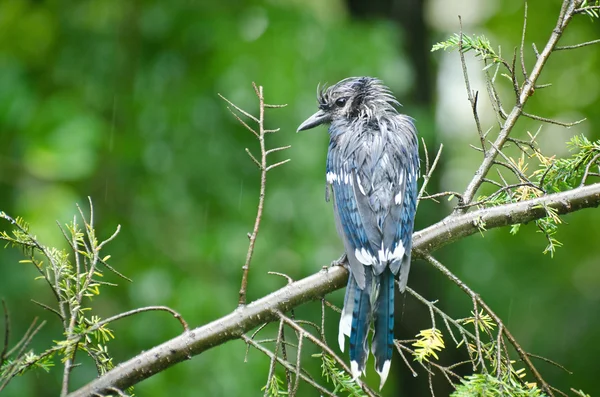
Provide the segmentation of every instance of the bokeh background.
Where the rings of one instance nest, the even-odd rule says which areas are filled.
[[[457,53],[429,52],[432,45],[459,30],[458,14],[467,33],[484,34],[508,56],[520,40],[524,6],[523,1],[435,0],[296,0],[146,1],[98,0],[66,1],[4,0],[0,2],[0,210],[29,220],[36,235],[47,245],[65,247],[54,221],[68,222],[76,211],[75,202],[85,206],[88,195],[94,200],[99,237],[108,237],[119,223],[123,232],[105,250],[112,255],[112,265],[135,281],[131,285],[108,273],[107,281],[120,283],[118,288],[106,287],[92,305],[104,317],[145,305],[168,305],[179,311],[193,327],[212,321],[235,308],[243,263],[257,204],[258,173],[243,149],[257,150],[256,140],[232,118],[218,92],[250,112],[258,110],[250,82],[263,85],[268,103],[288,103],[287,108],[267,112],[267,125],[282,132],[268,137],[268,146],[292,144],[290,151],[275,154],[273,160],[293,159],[269,174],[265,213],[250,277],[249,298],[254,300],[284,285],[284,280],[266,273],[275,270],[297,279],[309,275],[336,258],[343,250],[335,234],[331,206],[324,201],[324,164],[328,137],[324,128],[296,135],[296,126],[316,110],[315,91],[318,82],[333,83],[348,76],[369,75],[384,79],[404,105],[403,111],[415,118],[422,137],[433,151],[443,142],[444,155],[428,191],[464,190],[480,161],[480,154],[467,146],[478,141],[467,98]],[[524,226],[516,237],[503,228],[467,238],[440,251],[438,257],[492,306],[527,350],[563,364],[572,375],[541,361],[538,365],[550,382],[566,391],[572,386],[593,394],[600,392],[597,378],[600,322],[600,271],[598,246],[600,211],[593,209],[566,216],[557,238],[564,243],[552,259],[542,253],[546,243],[533,225]],[[574,133],[600,139],[600,53],[597,46],[553,54],[539,81],[553,86],[537,92],[527,106],[529,112],[570,122],[586,116],[587,122],[569,129],[543,124],[538,140],[548,155],[568,156],[565,143]],[[236,340],[176,366],[136,386],[136,396],[261,396],[269,361],[253,350],[244,363],[244,344]],[[11,311],[13,343],[36,315],[49,322],[33,344],[38,351],[62,336],[55,318],[29,301],[53,302],[50,293],[31,268],[17,263],[21,253],[11,248],[0,250],[0,292]],[[114,323],[116,338],[109,346],[116,364],[180,333],[179,324],[163,313],[147,313]],[[414,263],[409,285],[455,317],[468,317],[472,304],[458,289],[425,263]],[[556,22],[560,1],[530,0],[525,64],[533,65],[532,41],[542,48]],[[3,394],[7,396],[57,396],[62,369],[50,373],[34,372],[14,380]],[[428,396],[427,374],[414,378],[397,356],[383,396]],[[427,310],[409,298],[398,299],[396,336],[404,340],[431,326]],[[573,21],[560,44],[574,44],[600,37],[600,23],[582,15]],[[474,88],[479,90],[484,129],[496,126],[485,100],[481,63],[467,56]],[[425,202],[420,206],[416,226],[418,230],[442,218],[454,204]],[[73,387],[83,385],[95,376],[90,362],[73,371]],[[445,363],[466,358],[447,336],[447,348],[440,356]],[[539,122],[520,120],[514,133],[521,138],[539,129]],[[329,313],[327,337],[335,345],[338,315]],[[319,304],[300,307],[297,314],[309,319],[319,315]],[[513,103],[509,85],[501,83],[505,107]],[[439,396],[451,393],[443,379],[436,380]],[[319,360],[306,357],[307,366],[318,372]],[[301,395],[317,395],[303,385]],[[341,304],[341,291],[330,297]]]

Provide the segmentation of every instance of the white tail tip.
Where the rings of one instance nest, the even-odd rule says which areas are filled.
[[[341,353],[342,352],[344,352],[345,344],[345,338],[344,334],[340,329],[338,336],[338,341]]]
[[[361,371],[359,369],[358,362],[356,361],[351,361],[351,372],[353,377],[353,381],[356,381],[360,375],[361,373]]]
[[[352,313],[343,312],[340,320],[338,336],[338,341],[341,352],[344,352],[345,344],[345,335],[349,337],[351,331]]]
[[[384,362],[381,372],[376,369],[376,371],[379,375],[381,380],[380,383],[380,391],[385,383],[389,374],[389,372],[391,364],[391,360],[388,360]]]

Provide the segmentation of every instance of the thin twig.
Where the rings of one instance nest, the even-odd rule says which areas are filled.
[[[589,11],[596,11],[600,10],[600,6],[585,6],[587,7],[582,7],[575,10],[575,13],[586,13]],[[581,5],[582,1],[580,1],[582,0],[578,1],[579,5]]]
[[[259,123],[259,119],[247,112],[242,109],[230,101],[225,97],[219,93],[220,94],[217,94],[220,98],[224,100],[232,107],[245,116],[257,123]]]
[[[471,299],[484,309],[487,314],[494,320],[499,327],[501,323],[503,327],[503,332],[505,336],[517,352],[519,356],[535,379],[540,385],[542,390],[551,397],[555,396],[548,384],[531,361],[528,355],[523,349],[503,323],[500,317],[495,314],[491,309],[481,298],[481,297],[472,290],[461,280],[456,276],[440,262],[435,259],[431,254],[424,254],[424,258],[432,265],[449,279],[459,286]],[[475,324],[477,330],[478,324]]]
[[[481,373],[487,373],[487,369],[483,360],[483,353],[481,345],[481,340],[479,326],[479,311],[477,305],[477,300],[471,295],[473,306],[474,321],[475,335],[475,340],[477,352],[478,363],[481,367]]]
[[[422,196],[421,199],[422,200],[430,199],[435,201],[438,202],[434,199],[441,197],[445,197],[449,196],[452,198],[455,197],[460,201],[458,202],[462,201],[462,196],[460,193],[451,191],[444,191],[446,192],[442,192],[431,195]]]
[[[266,169],[267,172],[274,168],[289,162],[292,159],[287,159],[282,161],[269,165]]]
[[[520,47],[520,53],[521,69],[523,76],[526,82],[528,76],[525,65],[524,54],[524,49],[525,37],[527,26],[527,18],[528,4],[525,0],[524,9],[524,13],[522,33]]]
[[[250,338],[245,335],[242,335],[241,338],[243,341],[251,345],[269,357],[269,358],[277,360],[286,369],[295,373],[296,369],[293,365],[286,361],[276,356],[271,352]],[[299,374],[300,378],[320,392],[327,396],[336,397],[336,395],[317,383],[313,380],[306,376],[304,373],[300,372]]]
[[[31,299],[32,302],[38,305],[44,309],[49,311],[57,315],[62,322],[63,319],[60,313],[55,309],[43,303],[37,301],[33,299]]]
[[[269,394],[270,384],[274,381],[275,371],[275,367],[276,359],[278,355],[278,349],[280,345],[280,341],[283,330],[284,322],[280,321],[277,339],[276,341],[275,350],[271,359],[267,378],[267,382],[265,386],[265,391],[264,396],[267,397]],[[251,346],[248,342],[246,346]],[[251,339],[254,340],[254,334]]]
[[[0,354],[0,368],[2,368],[7,357],[6,352],[7,354],[10,336],[10,318],[8,310],[6,303],[4,299],[2,299],[2,304],[4,316],[4,328],[5,328],[3,348]]]
[[[7,369],[4,381],[0,385],[0,392],[5,388],[12,378],[18,374],[17,370],[20,363],[23,355],[25,351],[31,342],[33,338],[41,329],[46,323],[46,321],[42,321],[36,328],[35,325],[37,322],[38,318],[36,317],[24,335],[21,339],[7,354],[7,356],[12,356],[15,351],[18,350],[15,358],[11,364]],[[26,365],[29,366],[33,365],[33,362]]]
[[[256,136],[259,142],[260,152],[260,160],[253,155],[247,147],[246,150],[251,159],[258,167],[260,171],[260,184],[259,199],[255,221],[252,233],[249,233],[249,245],[243,269],[242,279],[239,294],[238,306],[244,306],[246,303],[246,297],[248,285],[248,278],[250,266],[261,222],[264,206],[266,182],[266,176],[267,172],[274,168],[290,161],[289,159],[271,165],[267,165],[267,154],[287,149],[291,146],[285,146],[267,150],[265,146],[265,134],[278,132],[280,129],[266,129],[264,125],[264,114],[265,108],[279,108],[287,105],[272,105],[264,103],[263,87],[252,83],[256,95],[259,101],[259,116],[258,118],[245,111],[220,94],[217,94],[237,111],[252,120],[258,124],[258,131],[252,128],[235,113],[232,109],[228,107],[230,111],[239,122]]]
[[[418,207],[420,200],[424,197],[422,197],[429,182],[431,177],[437,166],[439,160],[441,156],[443,149],[443,144],[440,144],[438,151],[434,160],[430,167],[429,163],[429,159],[426,145],[423,139],[423,143],[426,155],[426,173],[423,177],[423,183],[420,190],[418,194],[417,205]]]
[[[574,45],[560,46],[555,47],[554,51],[567,50],[575,49],[583,47],[600,43],[600,39],[590,41]]]
[[[296,369],[295,380],[293,388],[290,394],[291,396],[295,396],[297,392],[299,385],[300,374],[301,366],[301,360],[302,346],[304,338],[305,333],[300,333],[299,337],[297,350],[296,365]]]
[[[565,367],[558,363],[545,357],[530,353],[527,353],[528,356],[541,360],[559,368],[567,373],[568,374],[572,376],[573,372],[565,368]]]
[[[258,87],[253,82],[253,85],[259,101],[259,116],[258,120],[259,132],[258,137],[261,155],[260,158],[260,172],[261,170],[259,200],[255,222],[253,230],[251,234],[248,251],[246,256],[246,260],[243,267],[243,273],[241,285],[239,293],[239,298],[238,305],[242,306],[246,304],[247,285],[250,266],[259,229],[264,205],[265,191],[266,183],[267,165],[264,132],[264,99],[262,86]]]
[[[152,311],[165,311],[171,314],[174,318],[178,320],[182,326],[185,332],[189,331],[189,327],[187,323],[180,314],[176,311],[166,306],[148,306],[135,309],[125,312],[119,314],[105,319],[95,324],[84,332],[88,334],[95,331],[99,329],[103,326],[110,323],[123,318],[138,314],[143,312]]]
[[[306,331],[298,325],[291,319],[278,310],[272,311],[287,324],[298,332],[302,334],[313,343],[319,347],[336,361],[347,373],[351,373],[350,369],[344,361],[326,344],[322,341]],[[368,385],[361,380],[357,378],[356,382],[368,396],[375,397],[376,395],[368,386]]]
[[[590,170],[591,166],[595,164],[596,162],[600,157],[600,153],[599,153],[595,155],[586,166],[580,185],[580,187],[584,186],[587,179],[590,174]]]
[[[572,122],[563,122],[556,120],[539,116],[532,114],[527,113],[522,111],[522,115],[526,117],[534,120],[556,125],[569,128],[570,127],[577,125],[585,121],[587,119],[585,118]]]
[[[458,46],[465,84],[467,91],[468,99],[470,103],[477,130],[480,138],[481,147],[485,156],[486,152],[485,141],[484,135],[482,130],[477,108],[478,93],[473,94],[470,83],[469,76],[465,59],[463,48],[463,33],[462,20],[459,15],[460,34]]]

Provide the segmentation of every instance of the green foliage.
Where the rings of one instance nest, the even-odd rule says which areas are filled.
[[[36,280],[43,280],[52,291],[56,300],[55,306],[39,303],[43,308],[52,312],[59,317],[63,326],[65,339],[54,340],[54,345],[39,354],[35,354],[32,349],[26,350],[35,332],[22,341],[22,348],[10,350],[13,354],[0,369],[0,385],[14,377],[35,368],[40,368],[48,372],[54,365],[53,359],[58,355],[61,362],[70,367],[77,351],[81,351],[93,360],[100,376],[113,368],[112,358],[108,352],[107,343],[114,338],[114,334],[97,315],[92,314],[90,304],[92,299],[100,294],[102,285],[115,285],[99,280],[103,275],[101,264],[110,270],[114,270],[106,263],[108,256],[101,258],[100,253],[104,245],[116,235],[102,243],[98,242],[93,225],[93,209],[89,223],[80,210],[83,229],[76,218],[61,231],[69,244],[71,251],[44,246],[30,231],[29,224],[19,217],[14,219],[0,211],[0,218],[9,221],[14,227],[12,232],[0,231],[0,239],[14,247],[20,247],[26,259],[19,262],[33,265],[39,274]]]
[[[540,197],[545,193],[552,193],[570,190],[581,185],[590,174],[600,170],[600,140],[592,142],[583,135],[575,135],[567,143],[568,149],[574,153],[569,157],[557,159],[553,156],[547,157],[539,150],[533,136],[529,146],[520,143],[519,147],[522,151],[519,159],[509,158],[509,166],[513,167],[517,174],[524,175],[526,179],[521,178],[521,185],[511,189],[501,189],[490,195],[482,195],[478,197],[478,202],[485,207],[491,207],[533,199]],[[555,238],[559,226],[562,222],[555,208],[544,207],[547,216],[534,221],[539,230],[546,238],[547,244],[543,252],[553,256],[556,249],[563,244]],[[530,159],[537,162],[537,169],[531,173],[528,172]],[[510,234],[515,234],[520,230],[520,224],[511,226]]]
[[[279,378],[275,373],[269,380],[268,386],[264,386],[261,390],[266,391],[265,396],[271,397],[275,397],[284,395],[288,395],[288,392],[284,388],[285,385],[283,380]]]
[[[462,52],[474,51],[476,56],[480,57],[483,61],[490,60],[492,64],[502,62],[502,60],[492,47],[488,39],[484,35],[476,36],[470,36],[463,34],[457,34],[455,33],[445,41],[439,42],[433,45],[431,52],[441,50],[449,51],[462,49]]]
[[[584,0],[579,8],[583,9],[586,14],[591,18],[598,18],[600,17],[597,6],[598,8],[600,5],[600,1],[598,0]]]
[[[451,397],[503,397],[507,396],[516,397],[541,397],[546,396],[535,385],[525,384],[512,378],[506,379],[499,379],[489,374],[476,374],[465,377],[462,381],[460,385],[457,385],[456,389],[451,395]]]
[[[345,393],[349,396],[356,397],[365,397],[366,395],[359,386],[346,371],[337,368],[335,360],[324,353],[312,355],[314,356],[312,357],[321,358],[322,375],[325,377],[328,382],[332,383],[335,387],[333,391],[334,394]]]
[[[600,163],[600,140],[595,141],[591,141],[583,135],[574,135],[567,143],[568,150],[575,153],[571,157],[557,159],[553,156],[549,157],[544,156],[539,150],[534,153],[539,162],[539,169],[534,172],[533,176],[543,189],[549,192],[557,192],[566,191],[579,186],[586,171],[593,170],[595,166],[597,171],[599,171]]]
[[[576,390],[572,389],[572,390],[577,396],[582,397],[591,397],[591,395],[586,393],[581,390]]]

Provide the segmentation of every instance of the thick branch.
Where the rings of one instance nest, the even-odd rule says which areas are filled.
[[[413,234],[413,247],[414,253],[423,252],[432,252],[447,244],[473,234],[479,231],[477,224],[482,224],[488,229],[529,222],[546,216],[545,206],[557,209],[558,214],[564,214],[587,208],[600,206],[600,183],[594,184],[564,192],[547,195],[536,199],[484,209],[457,216],[452,215],[429,227]]]
[[[344,286],[347,279],[347,272],[342,266],[335,266],[321,271],[311,276],[290,284],[271,294],[244,307],[240,307],[230,314],[213,322],[185,333],[145,352],[118,366],[101,377],[69,395],[71,397],[91,396],[113,387],[123,390],[177,363],[230,340],[239,338],[245,333],[263,323],[278,319],[273,313],[277,311],[285,312],[301,304],[318,298]],[[478,232],[478,225],[484,223],[486,229],[521,223],[526,223],[547,216],[544,207],[556,208],[560,215],[600,205],[600,182],[565,192],[548,195],[537,199],[484,209],[461,215],[451,216],[413,235],[413,249],[415,254],[432,252],[447,244]]]

